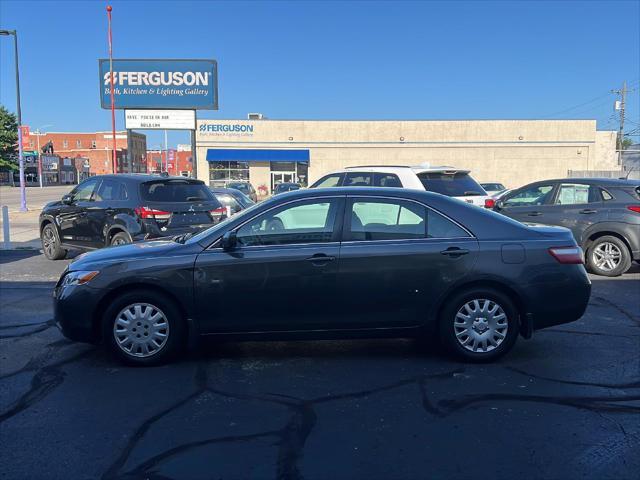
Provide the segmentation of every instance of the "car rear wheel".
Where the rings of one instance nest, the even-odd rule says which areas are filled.
[[[606,235],[595,240],[592,244],[587,253],[587,264],[589,271],[597,275],[613,277],[618,276],[626,272],[631,267],[631,255],[625,243],[617,237]]]
[[[109,307],[105,313],[104,322],[104,337],[112,352],[120,359],[129,365],[154,365],[163,363],[172,358],[180,351],[184,344],[184,325],[182,317],[178,308],[164,296],[152,291],[136,290],[124,294],[117,298]]]
[[[124,232],[119,232],[112,236],[112,237],[110,241],[110,245],[113,246],[123,245],[132,243],[130,238],[128,234]]]
[[[49,223],[42,229],[41,238],[43,251],[46,257],[51,260],[59,260],[65,258],[67,251],[62,247],[54,226]]]
[[[512,300],[506,295],[496,290],[477,288],[459,293],[447,302],[441,313],[439,326],[440,337],[443,344],[450,352],[465,360],[476,362],[480,362],[493,360],[507,353],[513,346],[517,339],[519,327],[518,312]]]

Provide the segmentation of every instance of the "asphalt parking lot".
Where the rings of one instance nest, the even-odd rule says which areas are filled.
[[[640,266],[619,278],[593,277],[593,293],[586,315],[577,322],[538,332],[531,341],[519,341],[514,350],[498,363],[482,365],[460,364],[411,340],[386,340],[204,344],[174,364],[153,368],[127,368],[116,362],[101,348],[68,342],[52,324],[50,289],[68,261],[49,262],[37,251],[2,251],[0,263],[0,477],[10,479],[58,478],[62,479],[125,478],[182,479],[243,478],[268,479],[523,478],[638,479],[640,461]]]

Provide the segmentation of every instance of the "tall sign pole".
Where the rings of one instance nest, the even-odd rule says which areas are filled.
[[[112,18],[112,7],[107,5],[108,25],[108,40],[109,50],[110,72],[110,92],[111,106],[112,128],[112,139],[113,143],[112,156],[112,170],[114,174],[117,173],[116,168],[117,163],[116,160],[116,137],[115,114],[114,87],[113,61],[112,50],[112,30],[111,26]]]

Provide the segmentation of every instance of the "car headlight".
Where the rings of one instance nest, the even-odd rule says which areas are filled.
[[[62,286],[78,285],[82,285],[87,283],[99,274],[99,271],[71,271],[63,278]]]

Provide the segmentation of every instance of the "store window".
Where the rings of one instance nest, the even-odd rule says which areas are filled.
[[[223,161],[209,163],[210,175],[210,186],[223,187],[228,183],[232,181],[250,181],[249,172],[249,162]]]
[[[68,148],[68,140],[63,140],[63,147],[64,149]]]

